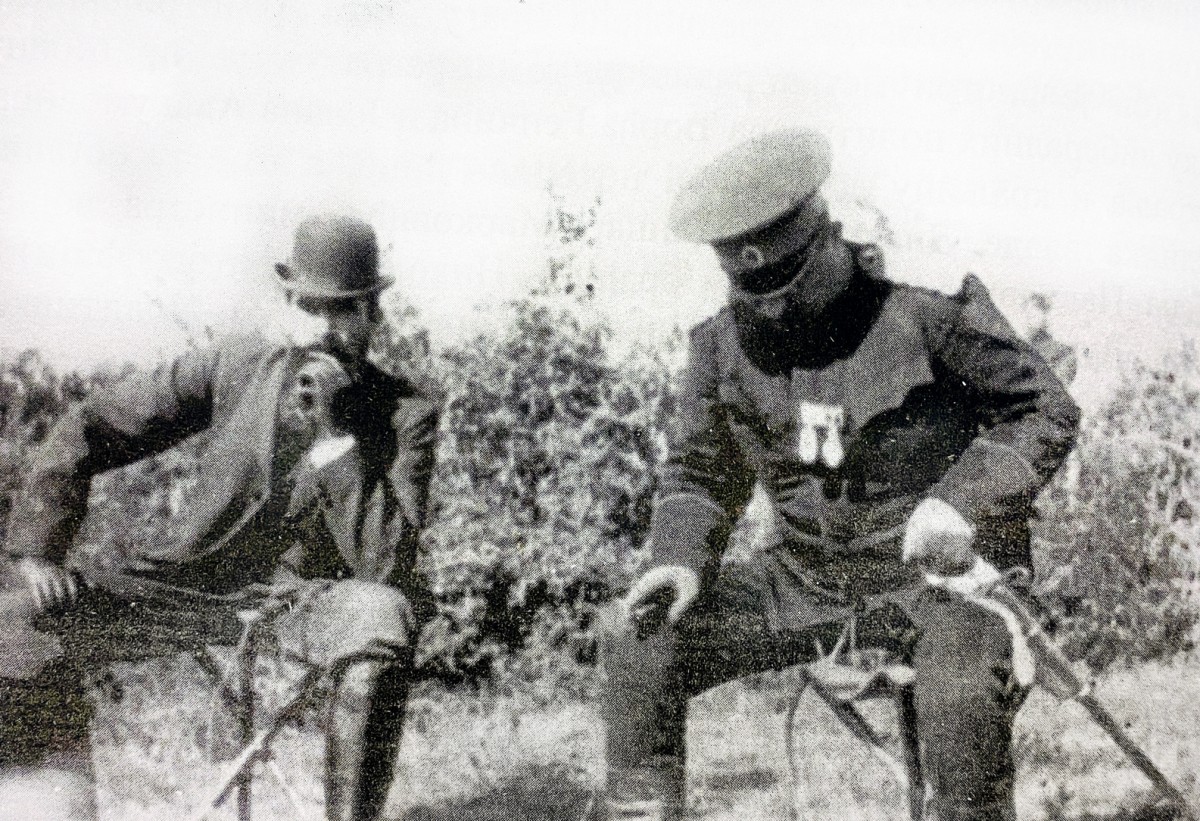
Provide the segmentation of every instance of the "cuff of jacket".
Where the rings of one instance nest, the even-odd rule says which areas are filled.
[[[930,489],[928,495],[950,504],[970,522],[977,525],[981,520],[1003,514],[1005,503],[1032,495],[1040,485],[1040,479],[1030,462],[1011,446],[985,439],[977,439],[963,453],[943,478]]]
[[[701,574],[714,559],[719,558],[721,545],[713,545],[720,533],[728,527],[728,517],[717,503],[702,495],[690,493],[679,493],[664,497],[658,502],[651,521],[650,538],[652,547],[649,567],[676,565],[688,567]]]
[[[50,504],[37,497],[24,494],[17,498],[9,515],[3,548],[5,554],[16,557],[43,557],[52,559],[56,558],[51,548],[53,536],[59,519],[50,509]]]
[[[50,552],[44,542],[33,538],[23,538],[16,534],[10,533],[9,537],[3,546],[3,554],[11,558],[39,557],[50,558]]]

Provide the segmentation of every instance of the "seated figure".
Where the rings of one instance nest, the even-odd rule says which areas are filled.
[[[881,647],[913,666],[914,721],[932,815],[940,821],[1015,821],[1011,727],[1024,688],[1014,674],[1011,638],[1001,616],[921,584],[924,572],[954,576],[984,557],[1003,570],[1030,565],[1029,519],[1034,496],[1066,456],[1078,427],[1078,409],[1046,362],[1013,332],[979,281],[970,275],[953,297],[887,280],[880,249],[844,240],[819,191],[831,168],[828,143],[814,131],[792,130],[770,133],[730,150],[694,176],[677,196],[671,217],[677,236],[711,245],[729,281],[728,306],[691,331],[689,356],[651,525],[651,562],[625,599],[626,617],[613,618],[605,656],[607,683],[602,706],[607,729],[607,806],[611,819],[678,819],[684,815],[686,705],[691,697],[741,675],[813,661],[855,615],[859,645]],[[732,525],[744,510],[760,482],[778,515],[783,540],[747,564],[720,566]]]
[[[375,230],[357,218],[323,215],[304,220],[296,230],[291,260],[275,266],[286,309],[313,330],[312,339],[277,344],[263,336],[237,336],[93,392],[63,416],[34,455],[7,527],[0,581],[17,618],[6,619],[0,691],[0,805],[39,795],[81,818],[95,817],[95,804],[84,680],[113,661],[144,658],[184,647],[235,642],[241,629],[239,615],[285,596],[288,605],[271,624],[284,651],[313,665],[340,669],[326,730],[325,805],[330,821],[370,821],[381,817],[399,744],[417,631],[431,609],[431,597],[413,570],[434,454],[437,407],[410,382],[384,373],[367,359],[370,339],[382,320],[378,296],[392,282],[380,274]],[[74,544],[94,476],[162,451],[205,431],[197,482],[172,533],[129,551],[82,549]]]

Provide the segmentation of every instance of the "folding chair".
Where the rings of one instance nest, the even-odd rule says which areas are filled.
[[[910,817],[915,821],[924,819],[926,796],[917,747],[912,668],[888,662],[882,654],[860,651],[855,645],[855,620],[851,618],[832,651],[826,654],[818,647],[822,657],[802,668],[799,684],[790,701],[785,724],[785,745],[792,774],[794,812],[798,815],[802,796],[795,749],[795,718],[803,694],[811,688],[836,717],[855,737],[865,742],[907,788]],[[1023,645],[1034,668],[1033,681],[1061,700],[1077,702],[1155,788],[1155,804],[1174,811],[1181,820],[1200,821],[1185,797],[1130,736],[1124,725],[1097,700],[1090,682],[1078,675],[1069,661],[1046,634],[1025,601],[1008,586],[1009,581],[1025,584],[1027,571],[1017,568],[1003,574],[981,559],[973,572],[982,579],[966,597],[985,605],[999,605],[1012,619],[1013,639]],[[873,698],[889,698],[897,707],[901,755],[896,757],[888,749],[888,741],[869,724],[854,704]]]
[[[301,721],[308,710],[319,709],[327,693],[327,681],[337,685],[348,668],[359,662],[373,660],[389,661],[392,657],[387,648],[366,649],[339,657],[327,665],[304,664],[304,673],[272,717],[260,722],[254,687],[254,668],[268,628],[295,603],[293,597],[287,595],[268,600],[265,605],[237,613],[242,625],[242,633],[235,650],[233,669],[229,671],[206,647],[195,650],[192,655],[213,681],[219,698],[236,718],[242,751],[230,761],[213,796],[191,817],[191,821],[206,819],[236,792],[237,821],[252,821],[252,794],[255,766],[261,764],[281,788],[299,821],[316,820],[306,809],[272,755],[272,744],[284,729]]]
[[[790,697],[784,725],[785,750],[791,771],[792,811],[794,819],[799,817],[803,791],[797,759],[796,718],[804,694],[810,690],[828,707],[841,724],[868,747],[906,789],[911,821],[923,821],[926,797],[917,744],[912,668],[889,660],[885,651],[859,649],[856,638],[856,619],[851,616],[833,649],[827,653],[818,645],[819,659],[800,668],[798,685]],[[896,706],[899,729],[899,757],[889,750],[889,740],[863,716],[855,704],[878,699],[888,700]]]

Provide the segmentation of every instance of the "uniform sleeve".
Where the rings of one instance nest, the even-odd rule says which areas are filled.
[[[742,514],[751,497],[755,478],[730,432],[725,408],[718,401],[717,390],[719,370],[715,342],[704,325],[691,334],[688,363],[682,381],[677,412],[672,424],[668,458],[661,474],[650,531],[652,549],[651,566],[683,565],[701,572],[715,564],[723,551],[733,525]]]
[[[211,422],[214,373],[219,355],[214,351],[194,351],[149,373],[133,375],[112,386],[97,389],[67,411],[32,455],[26,478],[12,508],[5,545],[7,553],[24,556],[39,556],[61,563],[84,518],[92,477],[167,449],[206,427]]]
[[[1049,481],[1073,445],[1079,421],[1079,409],[1050,367],[1030,345],[1020,339],[994,305],[982,283],[973,276],[968,276],[955,300],[958,309],[950,319],[935,356],[951,378],[959,380],[978,405],[979,434],[932,489],[930,495],[948,502],[973,523],[1004,517],[1020,507],[1025,509],[1037,491]]]

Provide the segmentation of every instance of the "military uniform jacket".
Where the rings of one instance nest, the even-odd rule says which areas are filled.
[[[978,280],[969,275],[956,296],[885,281],[878,248],[842,243],[844,264],[855,265],[853,285],[834,313],[825,352],[800,347],[781,359],[773,349],[765,359],[729,308],[694,328],[667,460],[659,485],[651,528],[652,564],[680,564],[712,572],[733,524],[748,502],[757,479],[775,507],[788,555],[797,572],[820,585],[876,592],[913,575],[900,567],[900,541],[908,514],[929,496],[945,500],[978,528],[977,550],[1002,566],[1029,562],[1029,520],[1033,498],[1068,453],[1078,421],[1078,409],[1046,363],[1012,331]]]
[[[95,392],[66,414],[35,454],[21,497],[12,510],[6,547],[9,553],[63,560],[83,518],[92,476],[166,449],[206,429],[209,437],[201,457],[198,481],[173,532],[161,543],[139,545],[133,555],[72,555],[72,563],[86,576],[110,586],[144,588],[186,564],[220,558],[253,522],[272,495],[272,459],[275,451],[277,408],[284,384],[306,352],[277,346],[255,337],[234,337],[210,349],[194,351],[150,373],[141,374]],[[437,421],[435,405],[407,382],[365,363],[359,376],[343,396],[347,430],[354,435],[355,482],[334,476],[329,485],[342,491],[322,494],[318,502],[332,556],[291,555],[297,566],[343,566],[357,578],[395,584],[411,592],[419,529],[423,525]],[[334,474],[346,460],[330,466]]]

